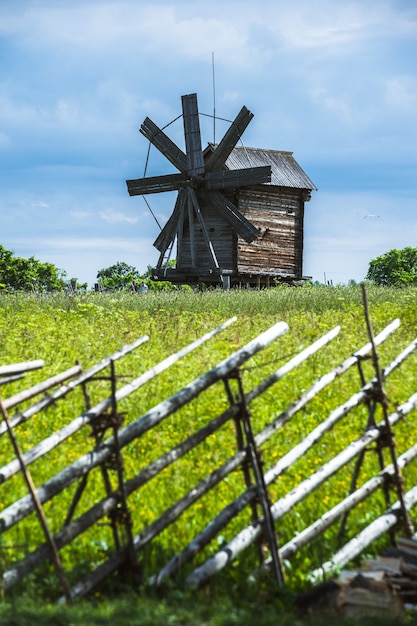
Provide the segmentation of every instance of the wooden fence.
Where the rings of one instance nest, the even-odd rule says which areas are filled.
[[[328,575],[354,558],[384,533],[400,529],[408,537],[414,532],[409,512],[417,500],[417,485],[406,491],[401,471],[417,457],[417,443],[397,455],[394,439],[395,426],[417,407],[417,392],[389,413],[383,383],[417,348],[417,339],[403,349],[393,361],[381,369],[376,349],[400,327],[396,319],[374,338],[368,320],[369,342],[312,383],[282,410],[274,386],[336,338],[341,328],[332,329],[249,390],[244,388],[242,371],[251,359],[288,331],[287,323],[280,322],[143,414],[124,425],[119,406],[156,377],[234,323],[235,317],[121,387],[115,364],[140,348],[149,339],[146,335],[83,372],[79,365],[9,397],[0,396],[2,451],[3,458],[0,476],[3,503],[10,497],[9,481],[23,476],[19,497],[3,505],[0,515],[0,547],[3,588],[6,592],[52,562],[63,592],[62,601],[71,601],[88,593],[113,572],[128,571],[133,583],[159,585],[176,575],[186,586],[197,587],[241,556],[251,546],[259,556],[261,568],[268,567],[281,585],[286,583],[283,565],[338,522],[345,531],[349,513],[377,492],[385,503],[382,511],[325,562],[315,564],[313,575]],[[359,371],[359,389],[327,414],[321,414],[314,427],[282,454],[275,441],[306,407],[355,366]],[[361,433],[330,460],[315,465],[299,482],[287,480],[285,494],[275,488],[291,469],[330,432],[358,407],[365,407],[367,418]],[[286,516],[338,473],[353,464],[351,486],[344,498],[280,545],[280,526]],[[225,458],[214,467],[194,460],[187,466],[184,493],[168,504],[163,511],[147,511],[146,495],[160,490],[169,467],[174,472],[179,461],[188,457],[204,460],[207,442],[228,427],[228,442],[233,431],[234,449],[220,445]],[[23,427],[34,416],[46,415],[50,407],[71,406],[75,391],[81,390],[85,409],[58,430],[28,448]],[[158,428],[176,418],[182,409],[195,403],[196,425],[185,438],[159,454]],[[89,571],[67,571],[66,547],[82,552],[77,543],[89,531],[98,543],[104,535],[112,543],[89,563]],[[0,366],[0,389],[16,382],[31,370],[44,366],[42,361]],[[188,538],[179,550],[160,549],[157,542],[163,532],[178,534],[183,518],[188,530]],[[132,456],[138,465],[142,438],[152,433],[155,458],[133,473]],[[378,460],[378,472],[358,487],[366,450],[374,450]],[[252,407],[268,392],[267,411],[270,416],[255,433]],[[52,455],[56,470],[45,482],[36,485],[33,471]],[[221,386],[225,407],[212,417],[203,398],[214,391],[218,395]],[[99,381],[109,387],[106,397],[92,406],[88,388]],[[204,497],[221,486],[223,497],[213,496],[217,509],[200,514]],[[156,570],[148,572],[143,555],[154,549]],[[63,444],[79,437],[72,449],[75,459],[66,451],[60,454]],[[366,380],[363,364],[373,362],[373,376]],[[62,510],[63,526],[56,528],[57,508]],[[198,519],[206,520],[200,528],[193,527]],[[376,422],[377,410],[381,410],[382,421]],[[265,456],[268,445],[275,453]],[[29,537],[35,527],[42,532]]]

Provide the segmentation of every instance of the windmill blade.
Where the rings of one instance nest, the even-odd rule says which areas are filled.
[[[190,241],[190,247],[191,263],[192,267],[196,267],[196,248],[195,244],[194,221],[194,217],[193,206],[190,198],[187,204],[188,214],[189,231]]]
[[[161,253],[158,260],[156,265],[156,269],[160,270],[161,269],[163,265],[165,265],[164,272],[166,276],[166,274],[168,267],[174,244],[174,240],[172,240],[168,247],[169,247],[168,254],[167,253],[167,248],[164,249]]]
[[[209,250],[214,264],[217,269],[220,268],[214,249],[213,245],[210,238],[204,219],[201,213],[201,211],[196,194],[193,188],[189,187],[187,191],[190,201],[194,209],[201,227],[203,237],[207,246]]]
[[[165,156],[180,172],[185,173],[187,172],[187,158],[183,151],[153,122],[147,117],[141,125],[140,132]]]
[[[190,94],[182,97],[183,120],[184,126],[185,140],[187,159],[187,170],[189,175],[193,177],[204,173],[205,169],[202,148],[197,99],[197,94]]]
[[[162,256],[176,235],[178,230],[178,226],[184,209],[186,192],[183,190],[179,191],[173,212],[153,244],[161,253]]]
[[[250,243],[259,236],[259,230],[241,214],[231,201],[224,196],[221,192],[213,190],[209,192],[201,193],[202,197],[220,214],[247,243]]]
[[[271,166],[261,166],[261,167],[238,169],[240,170],[225,170],[210,172],[207,173],[205,177],[206,183],[206,188],[210,190],[247,186],[266,183],[270,182],[272,173]]]
[[[174,191],[179,189],[185,182],[183,174],[173,174],[169,175],[166,175],[129,180],[126,181],[128,190],[130,196],[144,195],[168,191]]]
[[[184,193],[180,193],[181,197],[180,202],[181,202],[178,221],[177,226],[176,234],[177,238],[177,250],[182,250],[183,245],[184,229],[185,210],[185,206],[186,200],[185,202],[186,194]]]
[[[244,106],[238,114],[226,133],[206,163],[206,171],[218,170],[222,169],[226,161],[253,117],[253,114]]]

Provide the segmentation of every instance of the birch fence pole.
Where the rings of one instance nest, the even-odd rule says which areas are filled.
[[[36,360],[14,364],[0,366],[0,377],[14,375],[24,374],[29,371],[41,368],[45,365],[44,360],[39,359]]]
[[[42,528],[50,548],[53,562],[59,579],[61,583],[67,601],[71,601],[70,590],[54,540],[49,528],[41,503],[37,495],[37,491],[30,474],[24,463],[22,454],[16,438],[10,426],[7,411],[4,406],[1,396],[0,397],[0,411],[7,426],[10,439],[16,455],[20,461],[22,474],[29,490],[32,499]]]
[[[370,479],[363,485],[347,496],[308,527],[299,532],[296,536],[281,547],[280,551],[282,560],[290,558],[316,538],[332,525],[347,512],[352,510],[358,504],[366,499],[392,477],[395,471],[392,464],[385,468],[376,476]],[[398,458],[398,464],[401,469],[405,467],[417,457],[417,443]],[[269,565],[270,559],[266,559],[265,565]]]
[[[359,534],[343,546],[343,548],[336,553],[331,560],[324,563],[318,568],[311,572],[311,579],[318,581],[334,573],[357,556],[374,541],[384,534],[389,530],[397,525],[401,516],[401,509],[402,505],[398,500],[381,516],[372,522]],[[417,502],[417,485],[404,494],[404,504],[408,512]]]
[[[63,385],[17,415],[10,418],[10,423],[13,428],[17,425],[26,421],[38,413],[64,397],[78,386],[92,378],[110,364],[110,360],[116,360],[123,357],[150,339],[146,334],[131,344],[126,345],[90,368],[86,370],[74,379]],[[8,408],[15,405],[14,400],[17,396],[13,396],[5,401]],[[0,435],[5,431],[5,423],[0,423]],[[9,399],[11,404],[7,405]]]

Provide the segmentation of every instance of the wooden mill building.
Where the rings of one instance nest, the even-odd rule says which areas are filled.
[[[222,192],[257,230],[257,236],[249,243],[239,237],[227,221],[221,217],[211,198],[205,203],[203,194],[199,195],[199,203],[209,236],[216,253],[224,283],[228,286],[242,286],[263,287],[282,282],[291,283],[305,278],[303,270],[304,224],[304,206],[311,198],[311,191],[317,188],[293,157],[292,152],[242,147],[235,147],[226,161],[225,170],[234,170],[266,166],[271,166],[271,182],[223,190]],[[210,252],[205,244],[200,224],[195,220],[193,224],[193,232],[190,237],[189,225],[185,224],[181,241],[177,242],[176,259],[176,269],[154,268],[154,279],[194,283],[219,284],[219,270],[214,267]],[[193,267],[191,257],[191,244],[198,249],[198,272]],[[205,161],[209,159],[214,147],[210,143],[204,152]]]
[[[269,286],[272,281],[291,282],[304,278],[303,269],[304,223],[304,206],[311,198],[311,191],[318,189],[295,160],[291,152],[239,147],[235,147],[225,165],[234,169],[245,168],[250,163],[252,167],[266,165],[271,165],[271,182],[247,188],[243,187],[239,189],[235,202],[240,211],[259,231],[258,237],[250,244],[239,238],[234,243],[234,268],[238,280],[245,283]]]

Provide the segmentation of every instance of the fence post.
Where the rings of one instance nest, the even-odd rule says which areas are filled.
[[[3,419],[6,424],[8,433],[16,456],[19,460],[23,476],[33,500],[36,511],[47,542],[50,548],[54,565],[63,590],[67,602],[72,602],[70,590],[62,565],[56,545],[53,536],[50,531],[42,505],[38,497],[36,488],[34,484],[30,473],[26,465],[19,445],[10,424],[8,413],[5,407],[1,395],[0,398],[0,409]]]
[[[385,436],[384,438],[388,445],[394,470],[394,479],[401,512],[401,517],[405,532],[410,539],[414,532],[414,528],[404,501],[404,497],[403,480],[400,471],[396,454],[394,436],[389,419],[388,410],[388,400],[383,385],[383,379],[379,363],[369,311],[368,303],[365,285],[362,283],[361,288],[366,321],[368,333],[372,348],[372,359],[377,381],[377,395],[383,411]]]
[[[92,433],[97,447],[102,443],[105,434],[108,429],[112,429],[115,446],[115,451],[111,458],[101,463],[100,468],[107,497],[115,493],[112,487],[109,471],[111,469],[117,471],[117,483],[118,504],[110,511],[109,515],[115,549],[118,553],[122,548],[122,542],[120,538],[118,525],[121,520],[125,528],[128,547],[128,556],[130,563],[130,569],[133,581],[139,585],[140,576],[133,539],[131,515],[127,505],[122,456],[120,450],[118,431],[123,422],[123,414],[117,411],[115,359],[110,359],[109,363],[110,371],[110,376],[104,376],[99,379],[110,381],[111,385],[110,406],[109,412],[103,413],[95,417],[91,422]],[[87,484],[89,473],[87,472],[82,478],[75,493],[73,500],[68,511],[64,526],[69,525],[78,503]],[[84,399],[87,411],[91,408],[91,401],[84,381],[82,386]],[[94,377],[95,381],[100,378]]]
[[[378,403],[373,387],[367,394],[364,403],[368,411],[368,417],[365,429],[365,433],[369,428],[378,428],[375,418],[375,414]],[[367,450],[366,447],[359,455],[354,467],[350,485],[349,494],[354,493],[357,487],[357,482]],[[378,437],[375,450],[378,457],[380,471],[382,472],[385,466],[383,450],[384,442]],[[337,536],[338,544],[341,544],[345,532],[347,520],[350,512],[346,511],[342,517]],[[389,481],[387,479],[383,481],[382,488],[384,495],[386,507],[389,508],[391,504],[389,485]],[[357,362],[359,375],[362,388],[366,386],[366,382],[362,367],[362,357]],[[376,395],[379,397],[379,393]]]
[[[113,434],[115,446],[115,457],[118,481],[118,492],[120,500],[120,508],[116,507],[115,511],[124,524],[126,534],[128,551],[128,557],[130,564],[130,572],[132,577],[132,581],[136,584],[140,584],[141,580],[141,574],[136,556],[132,527],[132,520],[130,511],[127,504],[126,490],[124,480],[124,473],[123,460],[119,443],[118,430],[122,422],[122,414],[117,412],[116,388],[116,377],[113,359],[110,364],[111,368],[112,400],[112,416]]]
[[[224,380],[230,403],[233,402],[233,397],[230,387],[230,378],[236,379],[238,386],[238,394],[235,403],[239,404],[240,408],[239,412],[235,419],[237,430],[238,445],[244,447],[246,444],[247,452],[248,465],[243,468],[246,484],[248,488],[251,486],[249,469],[252,469],[254,475],[257,491],[258,498],[262,508],[263,516],[263,520],[256,519],[256,523],[262,524],[264,532],[269,546],[274,573],[279,585],[283,587],[284,581],[282,566],[279,554],[278,545],[275,530],[274,521],[271,512],[271,504],[269,499],[261,461],[257,448],[250,418],[250,412],[245,399],[240,370],[237,369]],[[252,505],[252,512],[257,516],[256,510]]]
[[[246,446],[241,408],[233,419],[235,426],[238,452],[244,451]],[[231,407],[236,403],[242,404],[242,397],[240,393],[237,398],[234,397],[230,382],[231,379],[237,378],[238,374],[234,371],[226,378],[224,380],[225,387],[229,402]],[[242,463],[242,469],[246,487],[248,490],[253,485],[250,470],[250,460],[248,455],[246,455]],[[258,510],[259,499],[255,498],[251,500],[250,504],[252,516],[252,523],[255,525],[260,525]],[[261,563],[265,560],[262,547],[258,542],[258,555]]]
[[[63,526],[64,528],[70,524],[78,504],[87,485],[89,475],[88,471],[80,480],[69,508]],[[101,443],[106,429],[109,428],[108,417],[106,414],[100,414],[91,421],[91,428],[95,441],[96,449]],[[112,492],[110,479],[107,468],[105,464],[101,464],[100,467],[107,496]],[[86,410],[89,411],[91,408],[91,402],[86,383],[88,381],[82,381],[81,386]],[[120,550],[120,542],[116,524],[111,516],[111,524],[114,542],[117,550]],[[109,380],[109,376],[95,376],[90,380]],[[110,360],[109,364],[110,368],[114,361]]]

